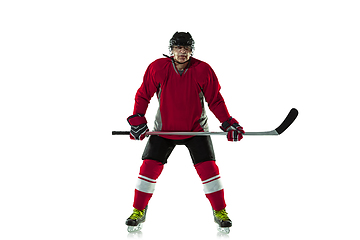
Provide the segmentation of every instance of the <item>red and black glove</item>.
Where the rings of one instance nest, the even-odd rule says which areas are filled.
[[[130,136],[131,139],[136,140],[143,140],[145,137],[146,132],[150,131],[149,130],[147,124],[146,118],[141,114],[136,114],[127,118],[128,123],[131,125]]]
[[[240,141],[243,137],[243,135],[245,132],[241,126],[239,124],[237,120],[231,117],[226,121],[221,124],[220,128],[225,132],[228,132],[227,137],[228,141]]]

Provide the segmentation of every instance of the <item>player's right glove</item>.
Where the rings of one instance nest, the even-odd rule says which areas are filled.
[[[240,141],[243,137],[243,135],[245,132],[241,126],[239,124],[237,120],[231,117],[226,121],[221,124],[220,128],[225,132],[228,132],[227,137],[228,141]]]
[[[143,140],[145,137],[146,132],[149,131],[147,124],[146,118],[141,114],[136,114],[127,118],[128,123],[131,125],[130,136],[131,139],[136,140]]]

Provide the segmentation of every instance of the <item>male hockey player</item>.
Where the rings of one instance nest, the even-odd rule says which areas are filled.
[[[194,40],[188,32],[176,32],[170,40],[169,48],[172,57],[161,58],[151,63],[146,70],[142,84],[136,94],[133,115],[127,119],[131,126],[130,139],[143,140],[148,129],[145,114],[151,99],[156,92],[159,103],[159,108],[155,120],[154,130],[172,132],[180,131],[187,132],[200,132],[209,131],[207,121],[208,120],[204,107],[204,98],[208,104],[209,108],[222,124],[220,128],[224,131],[228,132],[227,137],[229,141],[241,141],[244,130],[235,119],[230,116],[220,91],[218,80],[212,68],[206,63],[192,57],[194,49]],[[220,179],[219,170],[217,166],[210,136],[153,136],[149,138],[142,157],[143,161],[136,186],[133,207],[133,212],[126,222],[129,231],[135,231],[141,229],[141,223],[145,221],[148,203],[153,194],[157,180],[169,156],[176,145],[185,145],[189,151],[195,168],[203,184],[204,191],[213,209],[214,221],[219,224],[219,228],[229,232],[232,223],[225,210],[226,205],[224,197],[224,191]]]

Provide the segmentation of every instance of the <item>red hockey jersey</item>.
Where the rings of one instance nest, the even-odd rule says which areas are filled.
[[[170,58],[162,58],[156,60],[149,65],[145,73],[141,87],[137,91],[135,98],[134,114],[145,114],[149,103],[154,94],[156,93],[159,101],[159,108],[156,116],[154,128],[155,131],[171,131],[198,132],[208,131],[207,118],[204,107],[204,97],[208,104],[209,108],[221,123],[229,119],[230,117],[222,95],[220,93],[220,86],[217,78],[212,68],[206,63],[192,57],[187,67],[181,75]],[[162,136],[171,139],[181,139],[188,138],[188,136]]]

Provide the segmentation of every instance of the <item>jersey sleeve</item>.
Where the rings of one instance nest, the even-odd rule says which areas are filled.
[[[220,92],[221,87],[218,81],[218,79],[215,73],[212,68],[208,65],[208,67],[206,70],[204,75],[205,77],[202,88],[206,102],[208,103],[209,108],[220,122],[224,122],[230,118],[230,114],[229,113],[224,100]]]
[[[157,85],[155,79],[155,73],[153,68],[153,64],[150,64],[146,71],[144,75],[142,84],[138,90],[135,96],[135,102],[133,114],[141,114],[145,115],[146,112],[151,99],[156,91],[157,91]]]

